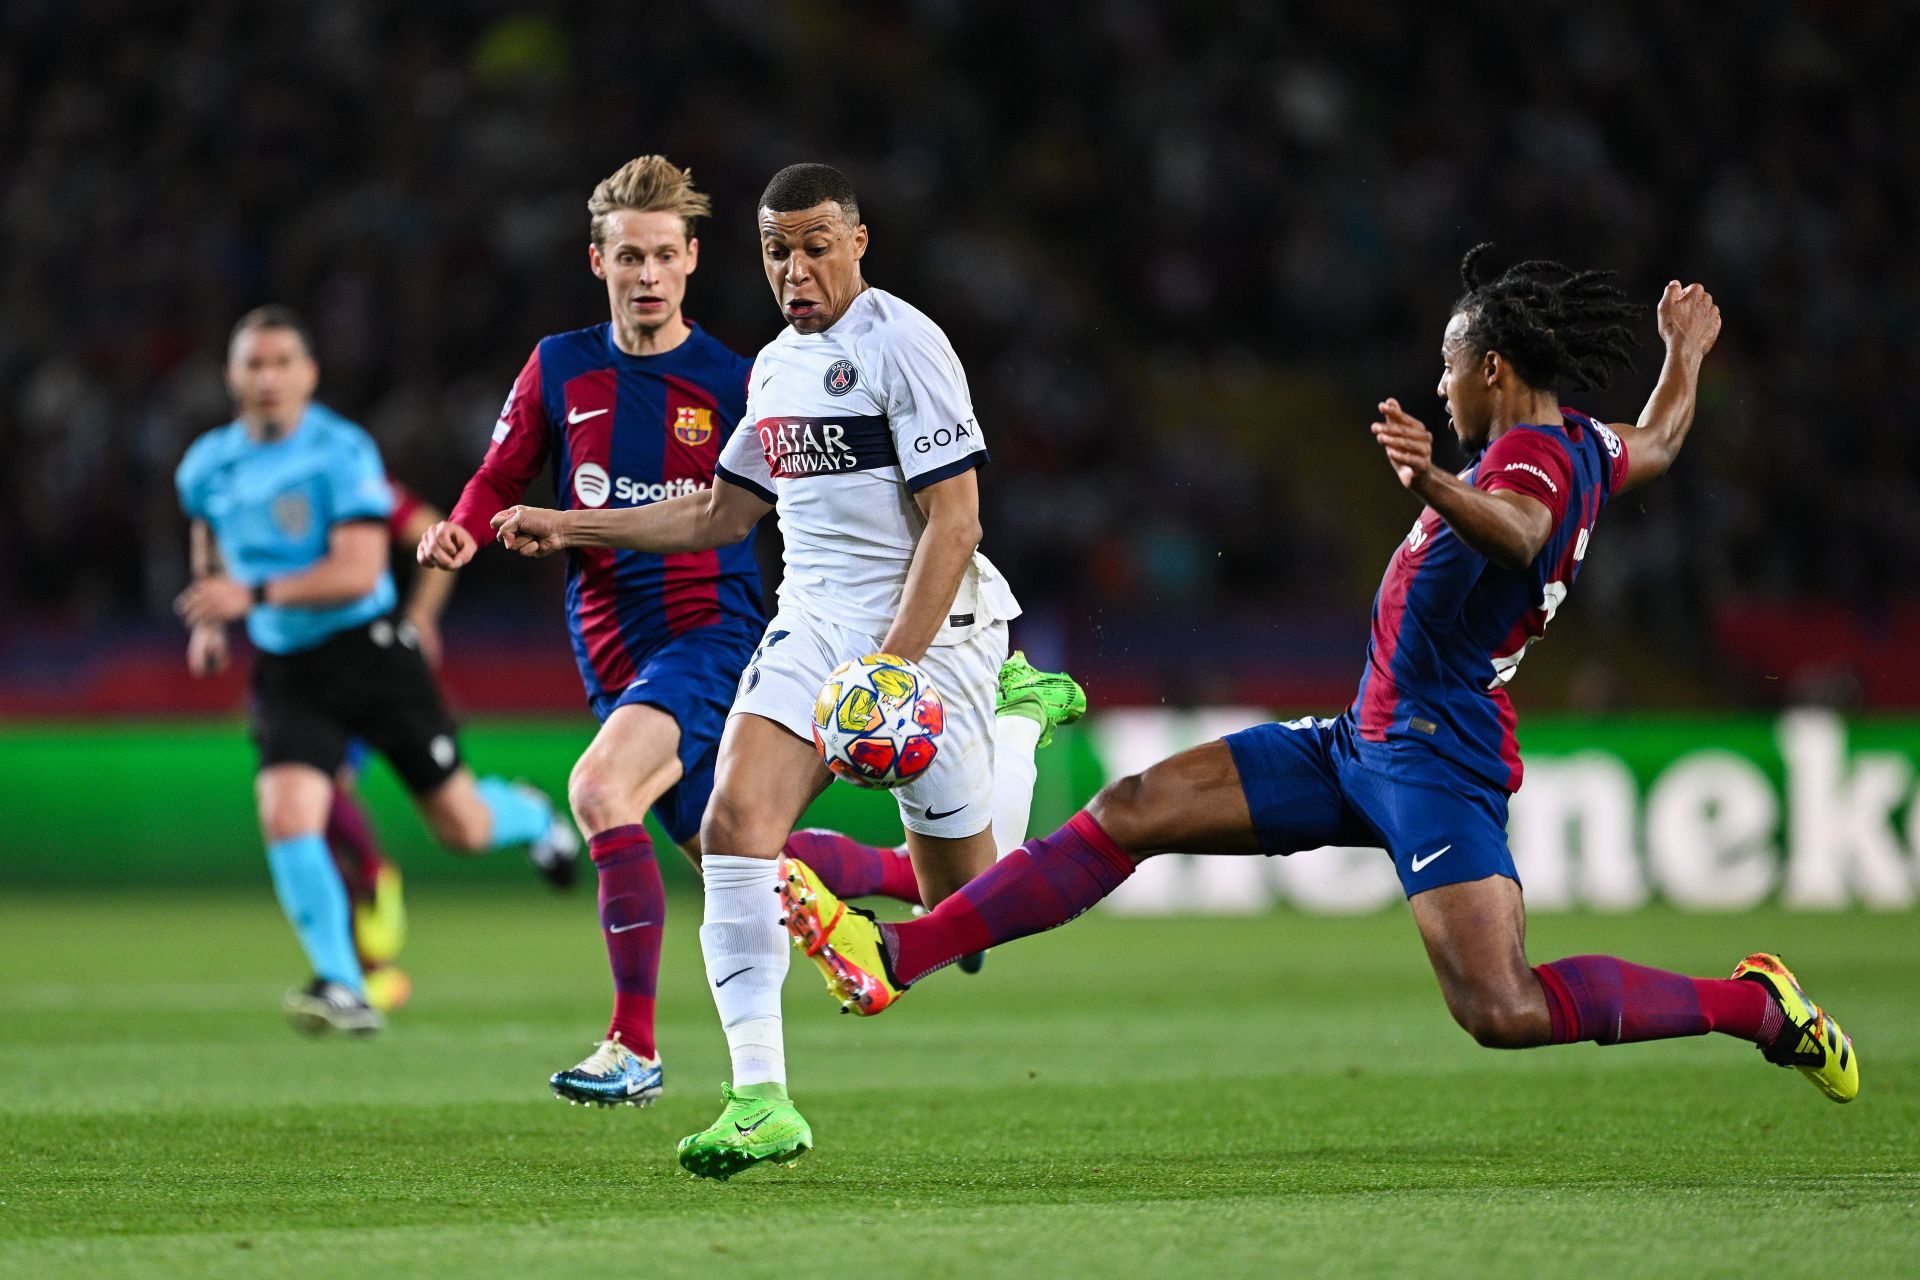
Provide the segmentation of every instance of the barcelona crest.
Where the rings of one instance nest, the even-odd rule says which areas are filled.
[[[678,408],[673,430],[676,439],[686,446],[698,446],[706,443],[713,434],[712,409],[703,407],[683,406]]]

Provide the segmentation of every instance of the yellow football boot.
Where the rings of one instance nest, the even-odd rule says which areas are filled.
[[[907,989],[893,981],[878,926],[871,914],[840,901],[802,860],[783,855],[779,863],[779,888],[785,911],[784,923],[796,946],[804,950],[824,974],[829,993],[841,1003],[842,1011],[867,1016],[877,1014],[897,1000]]]
[[[1771,1046],[1760,1046],[1764,1057],[1777,1065],[1794,1067],[1832,1100],[1843,1103],[1853,1100],[1859,1092],[1859,1061],[1851,1041],[1833,1018],[1808,999],[1795,978],[1778,956],[1757,952],[1741,961],[1730,976],[1759,983],[1767,988],[1779,1006],[1787,1024]]]
[[[355,903],[353,910],[353,930],[356,949],[365,967],[371,968],[392,963],[402,951],[406,936],[406,922],[401,875],[397,867],[387,864],[381,867],[374,880],[371,900]]]

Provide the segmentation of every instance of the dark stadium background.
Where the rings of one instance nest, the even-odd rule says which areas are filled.
[[[1332,712],[1357,679],[1369,595],[1413,511],[1366,434],[1375,401],[1392,393],[1439,428],[1437,342],[1468,246],[1610,268],[1649,304],[1671,276],[1707,282],[1725,311],[1693,440],[1671,477],[1609,510],[1575,596],[1514,685],[1521,713],[1770,712],[1802,702],[1885,716],[1920,706],[1920,437],[1909,425],[1907,381],[1920,363],[1920,99],[1910,85],[1913,6],[1848,3],[1407,6],[1393,3],[769,4],[705,0],[662,6],[14,0],[0,9],[0,489],[0,708],[18,745],[98,718],[236,715],[244,680],[189,681],[169,601],[185,582],[184,532],[169,478],[187,442],[226,414],[219,370],[227,327],[248,306],[284,300],[314,321],[326,401],[371,429],[397,475],[445,506],[474,466],[512,376],[539,335],[604,319],[604,296],[584,265],[586,192],[631,154],[657,150],[690,167],[715,200],[688,312],[738,349],[755,351],[778,323],[757,265],[751,206],[769,173],[794,159],[831,160],[853,176],[873,235],[867,275],[933,314],[964,359],[995,460],[985,476],[987,546],[1027,604],[1015,642],[1082,675],[1099,707],[1240,705]],[[588,728],[559,620],[558,566],[517,564],[495,551],[462,575],[450,615],[447,678],[463,714],[529,713]],[[1639,370],[1583,407],[1631,419],[1660,363],[1650,311]]]

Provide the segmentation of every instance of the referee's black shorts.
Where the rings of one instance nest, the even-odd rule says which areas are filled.
[[[339,633],[313,648],[292,654],[256,653],[248,724],[262,767],[288,763],[308,764],[332,776],[344,761],[350,739],[359,738],[383,755],[406,785],[417,795],[433,791],[459,768],[461,761],[453,724],[410,626],[388,616]]]

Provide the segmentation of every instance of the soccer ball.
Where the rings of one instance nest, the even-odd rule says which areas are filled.
[[[896,788],[922,777],[937,757],[944,724],[944,704],[926,674],[911,662],[895,654],[875,653],[840,664],[828,677],[817,695],[813,716],[813,741],[828,769],[838,777],[863,787]]]

